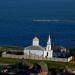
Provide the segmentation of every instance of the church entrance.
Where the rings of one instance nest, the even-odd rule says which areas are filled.
[[[48,56],[48,51],[46,56],[47,58]]]
[[[45,56],[46,58],[50,55],[49,54],[48,52],[45,52]]]
[[[47,53],[47,58],[48,56],[48,51]]]

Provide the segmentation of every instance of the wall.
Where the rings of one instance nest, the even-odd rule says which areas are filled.
[[[29,55],[29,50],[24,50],[24,54],[25,54]]]
[[[30,54],[32,55],[23,54],[25,55],[15,55],[7,54],[4,52],[3,54],[2,52],[2,57],[12,58],[16,58],[23,59],[21,58],[27,59],[40,60],[48,60],[55,61],[68,62],[72,60],[72,56],[67,58],[51,58],[41,57],[43,56],[39,57],[41,56]]]
[[[53,57],[64,58],[66,58],[68,53],[59,51],[53,51]]]
[[[53,56],[53,50],[49,50],[51,51],[44,51],[44,57],[47,57],[52,58]]]
[[[45,51],[39,50],[24,50],[24,54],[31,55],[31,54],[41,56],[43,56],[44,52]]]

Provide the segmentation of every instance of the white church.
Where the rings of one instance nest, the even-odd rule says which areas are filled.
[[[72,60],[72,56],[67,56],[68,53],[63,51],[54,51],[54,49],[52,50],[51,46],[52,48],[51,41],[50,35],[49,35],[46,47],[43,47],[39,45],[39,39],[36,37],[34,37],[32,41],[32,45],[24,48],[23,50],[9,50],[5,51],[2,53],[2,57],[12,58],[16,58],[23,59],[21,58],[28,59],[34,59],[35,56],[40,58],[43,57],[42,61],[43,60],[48,60],[55,61],[68,62]],[[20,53],[20,52],[24,54],[20,55],[16,55],[16,53]],[[36,57],[35,59],[37,59]],[[39,58],[38,60],[40,60]]]
[[[52,58],[53,56],[53,50],[51,50],[51,40],[50,35],[49,35],[46,48],[43,47],[39,45],[39,39],[36,37],[33,38],[32,45],[24,48],[24,54],[30,55],[30,54],[39,56]]]

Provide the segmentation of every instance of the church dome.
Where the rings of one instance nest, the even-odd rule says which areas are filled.
[[[33,46],[39,46],[39,39],[36,37],[34,37],[33,42]]]
[[[36,37],[34,37],[33,41],[38,41],[40,40]]]

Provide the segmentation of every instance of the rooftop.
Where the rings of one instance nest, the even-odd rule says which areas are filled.
[[[44,50],[46,49],[41,46],[29,46],[24,49],[26,50]]]

